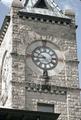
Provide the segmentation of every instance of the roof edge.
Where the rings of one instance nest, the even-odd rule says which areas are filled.
[[[8,28],[10,21],[10,16],[8,14],[4,19],[3,23],[0,30],[0,46],[2,42]]]

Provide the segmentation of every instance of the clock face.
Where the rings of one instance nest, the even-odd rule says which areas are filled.
[[[55,68],[58,62],[58,59],[56,53],[54,52],[55,51],[50,48],[46,46],[40,46],[36,48],[35,48],[32,53],[32,59],[35,64],[36,65],[40,68],[44,70],[49,70]]]
[[[33,72],[39,76],[41,76],[43,73],[43,71],[47,71],[49,76],[55,75],[59,73],[64,67],[65,66],[64,61],[64,56],[63,51],[61,51],[57,45],[49,41],[45,40],[35,40],[37,41],[33,41],[30,45],[29,44],[26,50],[26,67],[27,65],[26,69],[28,66],[31,70]]]

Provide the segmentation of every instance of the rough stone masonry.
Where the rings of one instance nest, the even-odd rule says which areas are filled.
[[[81,113],[80,92],[79,80],[78,69],[78,64],[77,53],[76,32],[76,26],[74,20],[75,15],[74,14],[70,12],[66,12],[67,16],[71,17],[70,18],[70,19],[55,17],[50,17],[50,19],[46,18],[45,15],[42,17],[38,18],[34,13],[31,15],[23,13],[22,14],[18,11],[22,9],[21,2],[17,0],[17,3],[13,2],[12,8],[11,11],[11,15],[6,17],[6,19],[10,19],[10,21],[8,21],[4,22],[1,34],[0,35],[1,39],[0,54],[0,83],[1,103],[1,107],[10,108],[29,110],[33,111],[37,111],[38,109],[38,103],[49,104],[54,105],[54,112],[56,113],[60,113],[58,120],[80,120],[81,118]],[[28,48],[32,43],[38,41],[42,41],[40,40],[45,40],[49,42],[51,42],[56,45],[59,50],[60,51],[58,55],[63,56],[63,62],[62,64],[58,66],[58,71],[60,71],[50,77],[49,83],[45,86],[44,81],[44,79],[39,76],[36,71],[37,69],[32,66],[32,70],[29,64],[30,64],[27,57],[28,49]],[[5,28],[6,24],[7,22],[7,28],[6,26]]]

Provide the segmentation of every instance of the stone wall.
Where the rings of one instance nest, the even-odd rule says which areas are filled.
[[[12,108],[20,109],[37,110],[37,103],[41,103],[54,104],[55,108],[54,107],[54,112],[61,113],[61,114],[58,120],[80,120],[81,109],[80,106],[80,94],[79,87],[78,72],[78,68],[77,51],[76,42],[75,25],[70,23],[70,24],[61,23],[57,22],[51,22],[41,21],[29,18],[23,17],[19,17],[18,12],[18,11],[21,8],[13,7],[11,16],[12,18],[12,22],[11,27],[12,25],[12,30],[9,28],[10,31],[5,34],[9,35],[9,32],[12,31],[12,38],[9,38],[11,44],[8,44],[9,43],[8,42],[6,38],[6,44],[2,45],[0,49],[5,49],[5,45],[7,44],[9,52],[12,47],[11,53],[10,51],[11,59],[11,72],[9,71],[11,74],[11,78],[9,78],[10,83],[9,84],[11,89],[8,96],[12,99],[11,100],[6,102],[4,106],[8,106],[8,103],[10,103]],[[27,60],[27,51],[32,42],[38,41],[42,40],[46,40],[54,44],[59,47],[58,48],[63,57],[63,62],[59,67],[58,65],[58,69],[57,74],[51,75],[48,85],[43,88],[41,88],[43,84],[43,80],[36,72],[32,65],[33,70],[31,69]],[[36,84],[33,87],[32,84]]]
[[[11,91],[12,93],[11,83],[10,83],[12,79],[12,58],[10,52],[11,54],[12,48],[12,21],[11,21],[6,33],[3,40],[1,45],[0,48],[0,82],[1,86],[0,87],[1,92],[0,95],[1,93],[0,101],[0,105],[3,106],[5,105],[5,107],[11,107],[12,99]]]
[[[23,18],[17,18],[13,19],[13,32],[14,30],[13,37],[13,54],[14,52],[18,54],[20,59],[21,59],[22,55],[25,62],[25,60],[26,55],[28,46],[34,41],[43,40],[47,40],[52,42],[56,45],[57,45],[62,54],[62,55],[64,58],[64,67],[61,71],[61,72],[56,75],[52,76],[51,82],[56,85],[59,86],[76,87],[74,88],[79,87],[78,78],[78,66],[76,42],[75,28],[74,25],[69,25],[55,24],[43,22],[31,20],[29,19],[30,20]],[[59,70],[61,67],[62,66],[59,66]],[[36,78],[38,79],[36,75]]]

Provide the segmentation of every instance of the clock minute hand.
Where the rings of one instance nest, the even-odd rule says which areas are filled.
[[[49,62],[51,60],[46,57],[47,56],[42,55],[41,54],[42,58],[44,58],[46,62]]]
[[[49,62],[49,58],[48,60],[47,57],[43,55],[42,55],[37,58],[40,58],[44,60],[48,63]]]
[[[43,55],[39,55],[41,56],[38,56],[38,58],[42,58],[46,59],[47,58]]]

